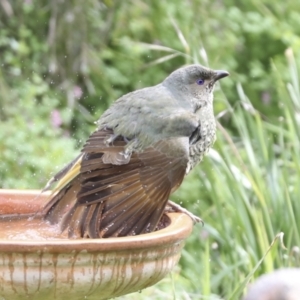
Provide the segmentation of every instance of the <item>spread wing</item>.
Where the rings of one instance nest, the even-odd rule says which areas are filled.
[[[140,152],[134,152],[127,163],[119,164],[105,163],[105,157],[110,156],[110,161],[122,160],[122,152],[127,142],[121,135],[115,139],[111,145],[107,145],[107,138],[112,135],[112,130],[102,129],[92,134],[83,149],[83,156],[74,163],[80,165],[80,169],[72,164],[71,170],[79,170],[77,175],[63,174],[71,179],[50,201],[45,208],[45,217],[52,223],[60,222],[63,230],[68,230],[70,237],[78,237],[87,236],[92,238],[134,235],[154,231],[160,219],[170,195],[182,182],[188,161],[188,138],[176,138],[160,141]]]

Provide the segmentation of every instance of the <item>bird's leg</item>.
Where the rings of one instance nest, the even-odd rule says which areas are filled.
[[[167,205],[165,209],[165,213],[168,212],[180,212],[186,214],[192,219],[194,223],[202,223],[203,226],[204,224],[204,223],[202,219],[197,216],[196,216],[189,211],[178,204],[170,200],[168,200]]]
[[[124,157],[127,158],[131,156],[132,152],[134,152],[136,150],[139,143],[138,139],[136,138],[130,140],[126,139],[128,140],[126,147],[125,145],[125,150],[123,152]]]
[[[105,144],[108,146],[112,144],[113,144],[113,142],[120,136],[116,134],[112,134],[105,140]]]

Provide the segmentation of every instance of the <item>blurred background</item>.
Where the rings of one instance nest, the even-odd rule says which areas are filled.
[[[184,249],[180,263],[171,275],[155,286],[122,299],[239,299],[246,290],[248,282],[260,275],[281,267],[300,266],[300,84],[299,80],[300,60],[300,2],[296,0],[275,1],[271,0],[175,0],[171,1],[53,0],[0,0],[0,188],[42,189],[49,178],[65,164],[75,157],[83,143],[95,128],[95,122],[112,101],[130,91],[159,83],[172,71],[185,64],[198,63],[217,69],[229,70],[231,76],[223,80],[216,89],[214,106],[218,123],[218,139],[211,153],[187,178],[172,199],[203,218],[205,226],[196,225]]]

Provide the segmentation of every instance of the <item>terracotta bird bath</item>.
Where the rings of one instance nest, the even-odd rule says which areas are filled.
[[[52,299],[107,299],[123,295],[143,289],[156,283],[169,273],[177,263],[185,240],[192,231],[192,221],[187,215],[179,213],[168,213],[169,225],[162,229],[152,233],[129,237],[102,239],[87,239],[71,240],[62,235],[57,228],[46,223],[28,218],[19,220],[10,217],[0,221],[0,299],[12,300],[25,299]],[[25,214],[35,212],[45,203],[48,196],[37,191],[7,190],[0,190],[0,214]]]

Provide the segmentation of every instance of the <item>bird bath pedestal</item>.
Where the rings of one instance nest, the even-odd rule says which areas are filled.
[[[185,240],[192,231],[192,221],[187,215],[179,213],[172,213],[167,215],[171,222],[167,227],[152,233],[137,236],[102,239],[83,239],[71,240],[61,235],[57,229],[43,223],[29,219],[19,220],[13,219],[0,220],[0,298],[9,300],[28,299],[36,300],[59,299],[108,299],[140,290],[155,284],[170,272],[177,263]],[[48,196],[36,191],[8,190],[0,190],[0,214],[25,214],[35,212],[46,202]]]

